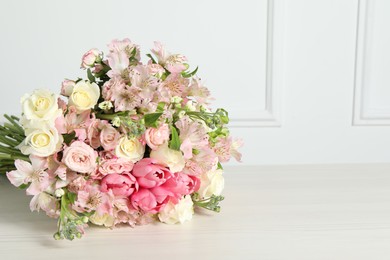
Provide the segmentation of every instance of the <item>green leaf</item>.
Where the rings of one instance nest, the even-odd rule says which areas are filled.
[[[178,151],[180,151],[181,142],[180,141],[178,133],[175,127],[172,126],[170,127],[171,131],[171,141],[169,143],[169,148]]]
[[[219,162],[218,161],[217,169],[219,169],[223,170],[223,167],[221,163]]]
[[[87,72],[87,76],[90,82],[95,83],[96,81],[96,80],[92,73],[90,69],[88,69]]]
[[[30,185],[26,184],[22,184],[17,188],[21,189],[25,189]]]
[[[157,127],[157,121],[163,113],[161,112],[157,112],[159,113],[155,113],[145,114],[144,116],[145,126],[148,127]]]
[[[163,112],[166,104],[165,102],[159,102],[157,107],[156,111],[161,112]]]
[[[67,145],[71,144],[69,143],[74,140],[76,136],[76,134],[77,133],[73,132],[69,134],[65,134],[63,135],[64,141]]]
[[[146,54],[146,56],[150,58],[153,64],[157,64],[156,60],[155,60],[151,54]]]
[[[75,193],[69,192],[68,191],[66,195],[68,199],[71,204],[75,204],[73,203],[75,202],[77,198],[77,194]]]
[[[193,76],[197,73],[198,69],[198,67],[195,67],[197,68],[193,71],[189,73],[185,72],[182,72],[182,76],[185,78],[189,78]]]

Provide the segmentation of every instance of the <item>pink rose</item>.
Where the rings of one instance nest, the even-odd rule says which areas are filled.
[[[137,209],[144,211],[144,212],[154,214],[159,212],[168,202],[168,200],[160,200],[156,197],[154,193],[148,189],[141,188],[131,196],[131,201],[134,208]]]
[[[138,190],[138,182],[137,184],[135,177],[130,174],[110,174],[103,178],[101,184],[101,191],[106,192],[107,192],[112,189],[113,194],[116,196],[120,196],[127,197],[131,195],[134,191]]]
[[[81,68],[90,68],[94,66],[95,62],[99,62],[101,59],[101,53],[98,49],[94,48],[84,54],[82,58]]]
[[[102,130],[100,134],[100,142],[103,147],[106,151],[110,151],[115,149],[118,144],[120,138],[120,134],[113,126],[109,125],[105,125]]]
[[[147,144],[152,150],[156,150],[159,146],[166,142],[169,138],[170,133],[168,124],[163,124],[158,128],[148,128],[145,132],[145,140]]]
[[[145,158],[135,163],[132,174],[136,177],[138,182],[141,187],[146,188],[151,188],[162,185],[168,179],[172,177],[172,173],[165,167],[156,163],[156,161],[150,158]]]
[[[103,175],[114,174],[121,174],[126,172],[130,172],[133,168],[134,164],[130,161],[124,158],[112,158],[114,159],[107,160],[102,163],[99,168],[99,172]]]
[[[64,149],[62,162],[70,169],[76,172],[83,173],[91,173],[95,171],[97,163],[96,164],[97,156],[97,152],[91,147],[83,142],[79,141],[75,141],[68,147]]]
[[[95,149],[96,149],[100,146],[101,146],[100,136],[100,132],[106,123],[105,121],[102,121],[98,119],[94,119],[90,124],[88,127],[87,132],[87,138],[90,145]]]
[[[66,79],[62,82],[61,89],[61,95],[68,97],[72,94],[75,84],[76,84],[75,81]]]

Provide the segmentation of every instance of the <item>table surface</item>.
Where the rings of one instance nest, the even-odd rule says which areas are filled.
[[[222,203],[222,211],[218,214],[203,211],[195,215],[192,221],[181,225],[152,224],[135,228],[123,227],[111,230],[97,227],[87,228],[87,233],[81,240],[67,241],[54,241],[52,235],[56,229],[56,220],[49,219],[44,213],[31,213],[28,206],[30,197],[25,196],[24,192],[10,185],[4,177],[0,178],[0,259],[154,259],[312,259],[316,260],[323,259],[390,259],[390,164],[373,164],[365,165],[248,166],[230,167],[225,170],[225,199]]]

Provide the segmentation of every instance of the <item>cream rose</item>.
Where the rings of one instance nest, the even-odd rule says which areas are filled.
[[[64,149],[63,156],[62,160],[68,168],[76,172],[83,173],[91,173],[95,171],[97,166],[97,159],[98,155],[96,151],[90,146],[80,141],[75,141],[68,147]]]
[[[145,151],[145,147],[138,139],[134,137],[130,139],[126,136],[123,137],[119,139],[119,144],[116,146],[115,153],[118,157],[124,158],[128,159],[134,163],[142,159]]]
[[[219,196],[222,192],[224,187],[224,181],[223,172],[221,169],[211,170],[201,175],[201,184],[198,192],[201,198],[208,198],[212,196],[213,195]]]
[[[160,221],[169,224],[183,223],[183,222],[191,220],[194,213],[193,204],[191,197],[191,196],[188,195],[184,197],[175,205],[171,202],[165,205],[163,209],[158,215]]]
[[[55,94],[47,90],[41,89],[37,89],[31,95],[27,94],[23,96],[21,100],[23,113],[24,117],[23,120],[25,126],[32,120],[41,122],[46,121],[52,124],[58,116],[61,115],[61,110],[58,106],[58,95]]]
[[[181,152],[179,151],[173,150],[169,148],[167,142],[162,145],[160,145],[157,149],[152,151],[150,154],[150,158],[151,158],[155,159],[158,163],[169,167],[170,171],[174,173],[179,172],[184,169],[185,163],[184,158]]]
[[[30,155],[30,154],[42,157],[46,157],[51,155],[60,149],[63,141],[63,137],[58,133],[57,129],[53,127],[43,126],[42,129],[26,129],[26,137],[20,146],[21,152],[26,155]]]
[[[69,97],[69,105],[75,107],[78,113],[80,113],[89,109],[93,108],[97,103],[100,96],[100,90],[98,85],[94,83],[92,83],[85,81],[78,81],[80,82],[76,83],[72,90],[72,92],[70,96]]]

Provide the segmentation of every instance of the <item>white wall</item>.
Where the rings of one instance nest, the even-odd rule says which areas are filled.
[[[4,94],[0,95],[0,112],[20,114],[19,96],[36,88],[45,87],[57,91],[63,78],[73,78],[84,75],[79,66],[81,55],[92,46],[105,50],[105,46],[111,39],[128,37],[141,45],[145,54],[156,39],[162,41],[172,50],[186,55],[193,66],[200,65],[199,74],[207,83],[217,100],[215,107],[224,106],[231,112],[233,133],[244,138],[246,144],[243,150],[245,163],[250,164],[390,162],[390,49],[390,33],[386,25],[390,23],[390,2],[385,0],[293,0],[191,1],[187,0],[165,1],[91,1],[16,0],[0,2],[0,52],[1,88]]]

